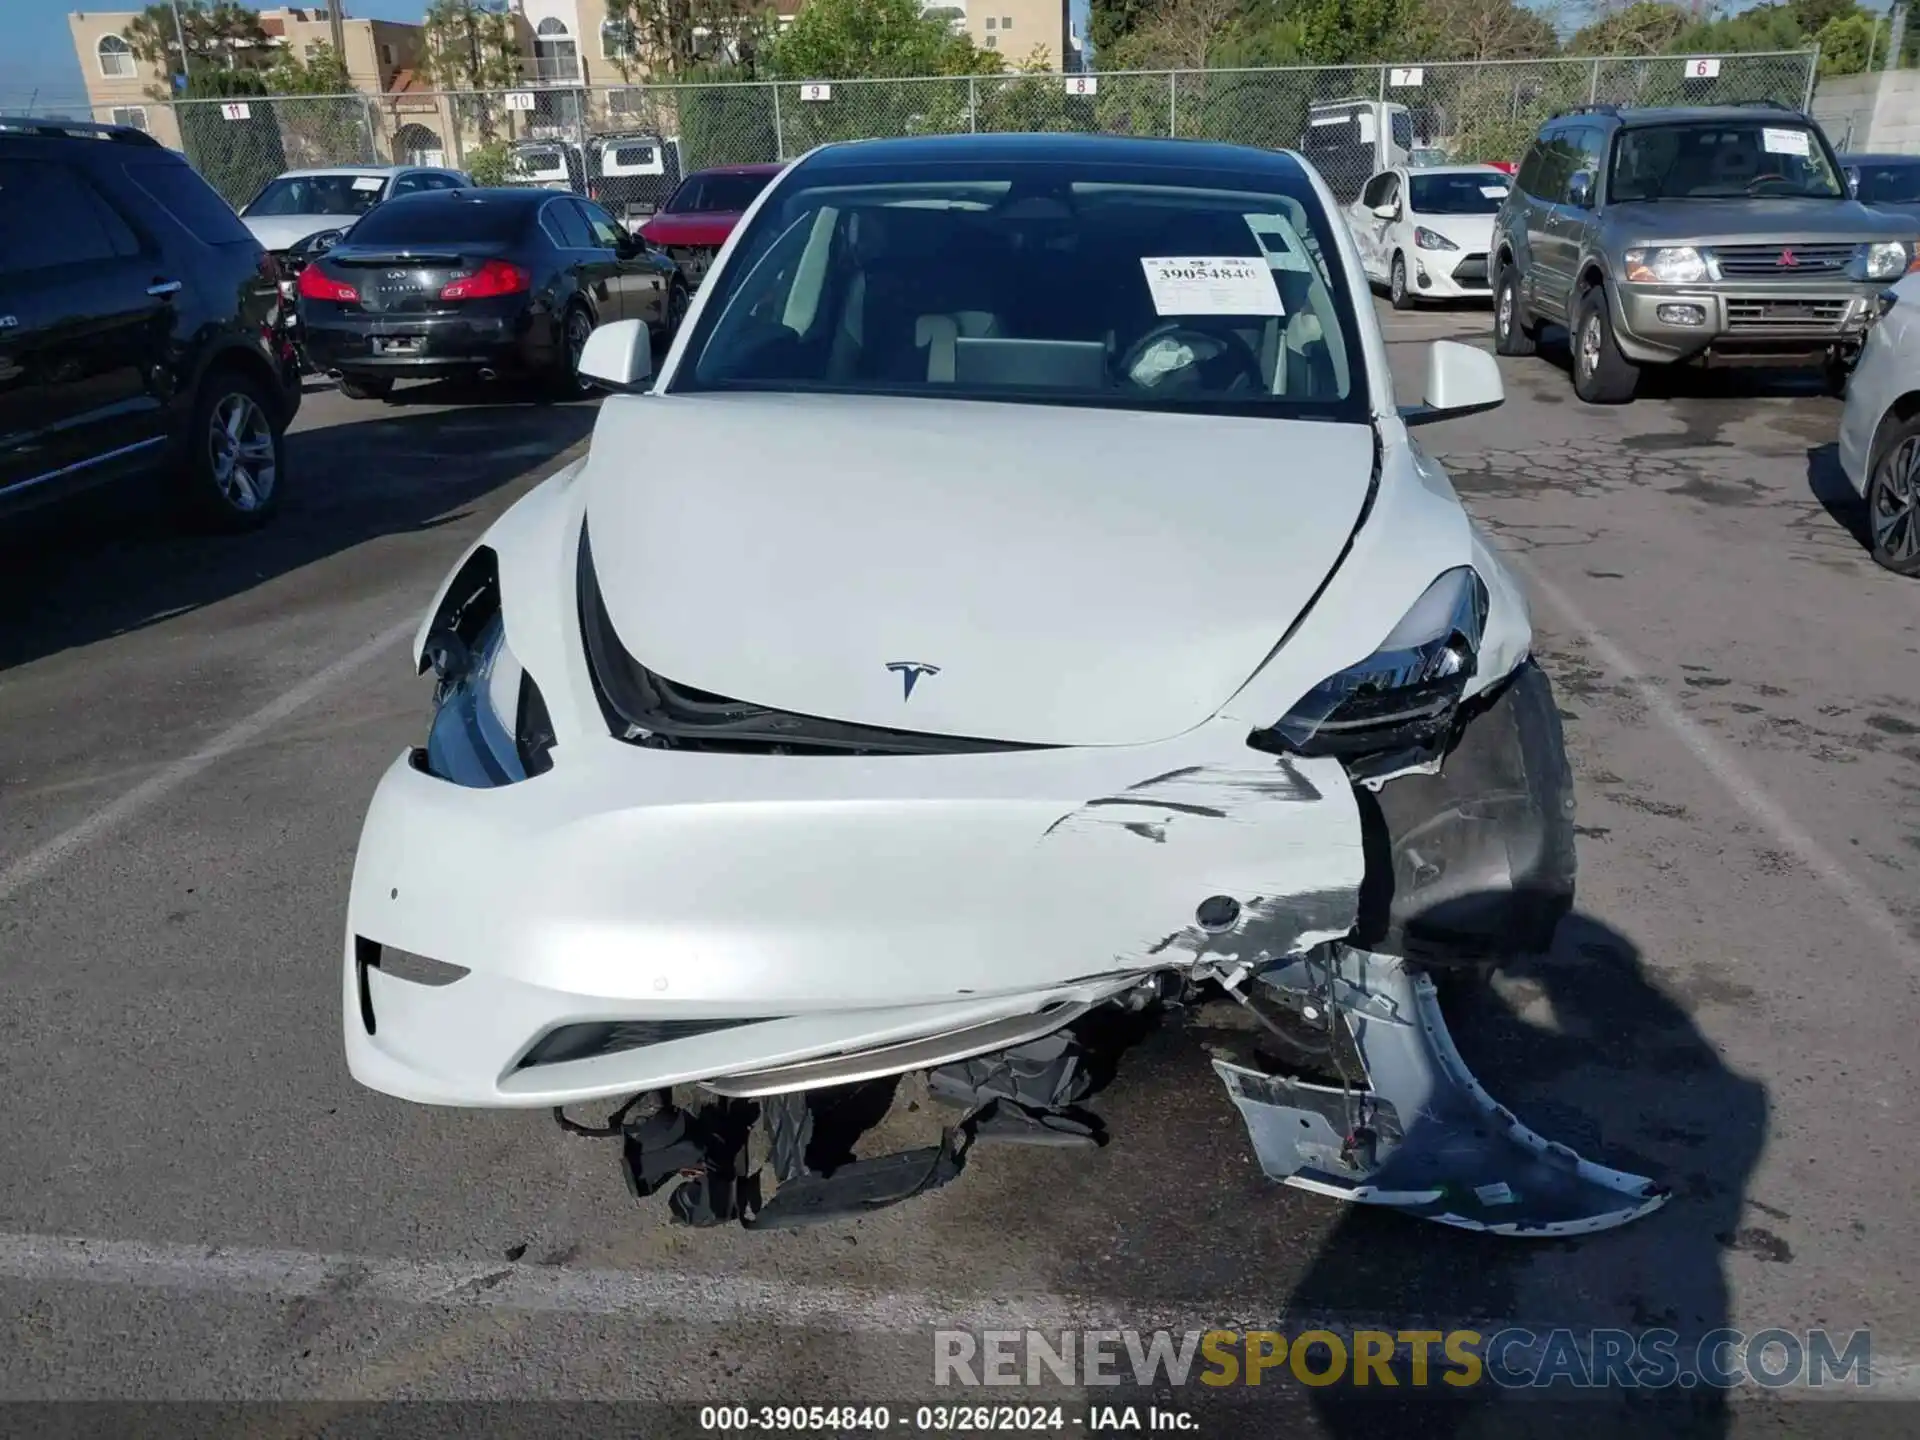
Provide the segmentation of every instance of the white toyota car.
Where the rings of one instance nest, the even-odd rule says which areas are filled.
[[[382,778],[363,828],[348,909],[342,992],[347,1061],[363,1084],[425,1104],[548,1108],[632,1096],[609,1124],[638,1193],[673,1183],[679,1219],[773,1226],[863,1212],[950,1180],[977,1139],[1099,1143],[1085,1063],[1099,1013],[1155,1011],[1204,993],[1246,1005],[1268,1047],[1214,1063],[1274,1179],[1478,1229],[1556,1235],[1620,1223],[1661,1203],[1665,1190],[1543,1142],[1476,1086],[1447,1039],[1427,970],[1544,948],[1573,895],[1572,783],[1521,589],[1409,428],[1501,402],[1493,357],[1457,343],[1431,347],[1422,404],[1399,403],[1357,255],[1327,188],[1296,155],[1201,143],[1058,135],[977,135],[828,145],[791,165],[745,213],[657,369],[644,326],[620,321],[594,332],[580,368],[608,391],[587,456],[522,497],[453,568],[421,625],[414,656],[437,679],[432,723]],[[811,1144],[818,1097],[912,1074],[954,1113],[927,1147],[848,1163]]]
[[[1396,310],[1412,309],[1418,301],[1490,297],[1488,263],[1494,219],[1510,188],[1511,177],[1491,165],[1400,167],[1375,174],[1346,213],[1367,278],[1385,286]]]
[[[1907,276],[1881,295],[1876,319],[1848,381],[1838,445],[1840,465],[1854,489],[1866,503],[1868,542],[1873,559],[1887,569],[1908,577],[1920,576],[1920,326],[1915,321],[1920,305],[1920,275]]]

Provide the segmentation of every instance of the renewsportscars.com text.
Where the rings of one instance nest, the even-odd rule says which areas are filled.
[[[1131,1331],[944,1330],[934,1332],[933,1383],[946,1386],[1133,1385],[1258,1386],[1264,1384],[1439,1387],[1690,1389],[1871,1387],[1871,1337],[1869,1331],[1716,1330],[1684,1339],[1674,1330],[1504,1328],[1484,1330],[1299,1330]]]

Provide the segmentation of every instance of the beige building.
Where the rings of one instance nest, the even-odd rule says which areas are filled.
[[[179,146],[179,129],[169,106],[155,98],[169,93],[170,78],[135,55],[126,33],[139,12],[74,12],[69,15],[70,30],[95,120],[143,128],[167,145]],[[371,96],[382,96],[406,89],[425,52],[421,26],[376,20],[346,18],[342,20],[343,58],[354,89]],[[333,44],[331,23],[326,9],[288,8],[261,11],[259,18],[270,47],[287,49],[304,58],[314,46]],[[264,65],[274,57],[250,57]]]

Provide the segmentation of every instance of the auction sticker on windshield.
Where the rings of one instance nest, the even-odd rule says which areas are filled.
[[[1762,136],[1763,147],[1766,153],[1810,157],[1810,140],[1807,131],[1792,129],[1780,129],[1768,127],[1763,129]]]
[[[1270,269],[1263,257],[1143,257],[1141,261],[1157,314],[1164,316],[1220,315],[1283,316],[1285,311]]]
[[[1504,186],[1486,185],[1480,187],[1480,194],[1489,199],[1504,199],[1509,193],[1510,187]]]
[[[353,179],[351,188],[356,191],[375,191],[380,189],[384,182],[383,177],[369,176],[364,176]]]

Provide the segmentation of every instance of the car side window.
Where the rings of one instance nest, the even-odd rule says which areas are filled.
[[[100,196],[81,172],[65,164],[33,161],[0,161],[0,272],[9,275],[92,264],[138,255],[141,245],[129,226]]]
[[[571,201],[557,200],[543,207],[541,218],[543,226],[557,245],[569,249],[595,248],[586,224]]]
[[[453,175],[442,173],[434,173],[423,176],[424,184],[431,190],[442,191],[462,188],[460,180]]]
[[[1400,193],[1401,189],[1399,176],[1394,173],[1390,173],[1385,177],[1387,182],[1382,195],[1381,204],[1392,205],[1398,205],[1400,201]]]
[[[1572,137],[1574,144],[1571,173],[1586,173],[1590,178],[1590,194],[1597,194],[1599,187],[1607,136],[1603,127],[1587,126],[1577,130]]]
[[[1540,195],[1540,179],[1543,167],[1544,139],[1537,139],[1529,148],[1521,163],[1515,176],[1515,184],[1523,193],[1537,197]]]
[[[389,189],[388,199],[420,192],[427,188],[427,177],[418,173],[399,176],[392,183]]]
[[[600,248],[617,249],[620,244],[622,231],[603,210],[591,203],[583,201],[574,201],[587,225],[594,244]]]
[[[1533,193],[1547,202],[1558,205],[1567,203],[1569,183],[1574,169],[1575,151],[1571,129],[1563,127],[1543,135],[1540,167]]]

